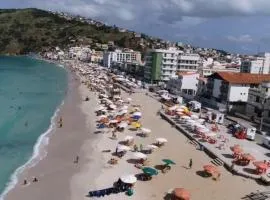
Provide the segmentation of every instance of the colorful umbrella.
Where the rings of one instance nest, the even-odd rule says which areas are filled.
[[[141,170],[146,174],[150,176],[157,175],[158,175],[158,171],[156,169],[149,167],[145,167]]]
[[[214,174],[214,173],[218,172],[218,170],[216,166],[212,165],[208,164],[210,165],[206,165],[202,167],[205,169],[203,170],[210,174]]]
[[[244,154],[243,153],[242,158],[250,161],[252,160],[255,160],[255,157],[248,153]]]
[[[255,161],[257,162],[253,162],[254,166],[256,166],[258,168],[263,169],[267,169],[268,168],[268,164],[262,161]]]
[[[169,159],[163,159],[162,161],[167,165],[172,165],[170,164],[174,165],[177,164],[175,162]]]
[[[189,192],[190,191],[185,190],[187,189],[181,188],[175,188],[173,192],[173,193],[175,197],[180,199],[183,200],[190,200],[190,196],[191,196]]]

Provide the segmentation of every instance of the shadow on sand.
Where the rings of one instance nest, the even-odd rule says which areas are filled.
[[[256,170],[251,168],[243,168],[243,172],[244,171],[251,174],[256,175]]]

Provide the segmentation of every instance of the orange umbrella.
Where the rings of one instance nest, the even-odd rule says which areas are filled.
[[[256,166],[258,168],[266,170],[268,168],[268,164],[262,161],[256,161],[258,162],[253,162],[254,166]]]
[[[219,172],[218,171],[217,167],[213,165],[209,165],[211,164],[203,166],[204,169],[207,173],[212,174]]]
[[[251,161],[251,160],[255,160],[255,157],[248,153],[247,154],[243,154],[242,157],[243,159]]]
[[[190,196],[191,196],[189,192],[190,191],[185,190],[187,189],[181,188],[175,188],[173,192],[174,196],[179,199],[182,200],[190,200]]]

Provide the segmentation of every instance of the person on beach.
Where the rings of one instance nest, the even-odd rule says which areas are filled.
[[[76,156],[75,161],[74,159],[74,163],[76,163],[76,165],[79,161],[79,156]]]
[[[143,146],[144,145],[140,144],[140,151],[143,151]]]
[[[23,185],[27,185],[27,183],[28,183],[26,179],[24,179],[23,184]]]
[[[189,165],[189,169],[191,169],[193,164],[193,160],[191,159],[190,158]]]
[[[133,149],[134,147],[134,152],[137,152],[138,151],[138,147],[135,143],[134,145]]]
[[[33,182],[38,182],[38,179],[35,177],[33,177]]]

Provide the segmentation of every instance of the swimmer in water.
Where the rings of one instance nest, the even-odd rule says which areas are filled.
[[[24,125],[27,127],[28,125],[28,121],[26,121]]]

